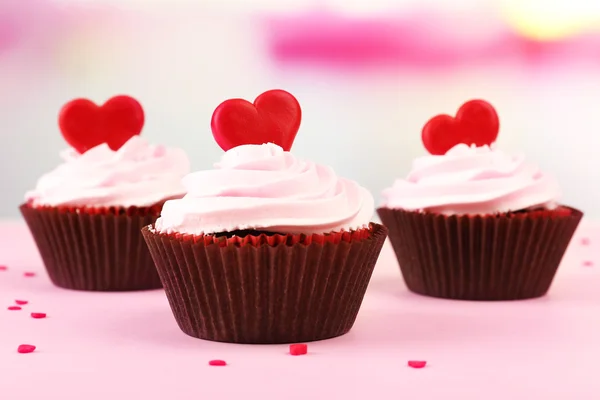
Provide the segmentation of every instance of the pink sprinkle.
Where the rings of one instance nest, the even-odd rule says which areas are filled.
[[[581,244],[585,246],[589,245],[590,243],[590,239],[586,237],[585,237],[581,239]]]
[[[5,265],[0,265],[0,271],[4,271],[8,270],[8,267]]]
[[[35,272],[25,272],[24,275],[26,277],[32,277],[36,276]]]
[[[290,354],[295,356],[299,355],[303,355],[307,354],[307,344],[294,344],[290,345],[289,350]]]
[[[40,313],[32,312],[31,315],[32,318],[39,319],[46,318],[47,314],[45,313]]]
[[[37,347],[33,345],[24,344],[20,345],[19,344],[18,350],[17,348],[18,353],[23,353],[21,354],[29,353],[33,352],[36,348]]]
[[[28,301],[26,300],[15,300],[15,303],[18,305],[24,305],[28,304]]]
[[[425,361],[409,360],[408,362],[408,366],[414,368],[419,368],[417,369],[423,368],[425,367],[427,362]]]
[[[11,310],[20,310],[23,309],[19,306],[10,306],[6,309]]]
[[[583,266],[589,267],[593,266],[593,262],[588,260],[583,262]]]
[[[223,360],[210,360],[209,363],[210,366],[225,366],[228,364]]]

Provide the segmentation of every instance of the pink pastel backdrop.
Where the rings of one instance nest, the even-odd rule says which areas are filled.
[[[189,152],[194,168],[209,168],[221,153],[209,131],[210,114],[218,103],[228,97],[253,98],[267,88],[279,87],[292,91],[303,105],[304,119],[293,152],[334,166],[340,174],[357,179],[376,195],[396,177],[406,174],[412,158],[425,153],[418,139],[421,126],[433,113],[452,112],[466,99],[480,96],[493,102],[500,113],[502,126],[498,147],[524,152],[562,182],[565,201],[585,210],[587,216],[548,297],[528,302],[487,305],[469,302],[458,304],[411,295],[404,287],[390,247],[386,245],[354,330],[343,338],[309,345],[311,355],[295,358],[286,354],[286,347],[232,346],[195,340],[178,331],[162,292],[85,296],[54,288],[46,277],[25,226],[19,221],[0,223],[0,264],[10,265],[0,278],[0,297],[6,306],[22,296],[31,302],[22,312],[4,311],[0,314],[0,399],[100,399],[125,397],[164,398],[265,398],[265,393],[280,398],[305,399],[317,393],[346,398],[441,398],[468,400],[520,398],[595,399],[600,388],[593,372],[599,353],[594,341],[598,336],[597,243],[600,194],[594,183],[600,181],[599,136],[595,134],[600,97],[599,42],[596,30],[551,41],[537,41],[516,31],[490,2],[429,1],[424,9],[405,1],[377,3],[377,12],[348,12],[361,2],[328,1],[329,8],[310,7],[309,2],[224,0],[145,2],[126,0],[0,0],[0,168],[0,218],[18,218],[17,205],[39,176],[59,162],[57,154],[65,146],[55,125],[59,107],[70,98],[85,96],[100,102],[117,93],[130,93],[141,100],[148,115],[144,135],[153,141],[183,147]],[[24,341],[39,346],[35,354],[19,355],[14,348]],[[407,359],[426,359],[429,367],[416,371],[405,366]],[[210,358],[225,358],[231,365],[221,370],[207,367]],[[28,318],[29,311],[48,312],[46,321]],[[98,376],[109,374],[111,384],[99,384]],[[36,278],[24,278],[23,271],[37,271]],[[582,246],[581,238],[591,238],[592,245]]]
[[[221,152],[212,140],[208,124],[214,107],[227,97],[253,98],[266,89],[277,87],[288,89],[300,99],[305,117],[293,151],[300,155],[333,165],[339,173],[360,181],[378,196],[382,189],[408,170],[411,159],[424,153],[418,137],[421,127],[434,113],[452,113],[465,99],[482,96],[495,104],[503,121],[498,146],[510,151],[523,151],[560,180],[564,190],[564,201],[584,209],[590,218],[600,218],[600,192],[588,183],[600,180],[595,148],[600,146],[598,135],[592,135],[600,94],[598,36],[595,30],[543,43],[519,34],[491,2],[436,2],[428,2],[423,6],[407,1],[384,6],[380,1],[372,12],[349,12],[340,1],[326,9],[311,7],[309,2],[243,2],[238,0],[176,3],[99,0],[80,2],[65,0],[5,0],[0,6],[0,119],[3,123],[2,136],[7,138],[2,149],[0,183],[6,192],[0,199],[0,215],[15,218],[23,193],[34,185],[38,176],[58,164],[58,152],[65,146],[55,125],[59,107],[71,98],[84,96],[100,102],[117,93],[129,93],[141,99],[148,117],[143,134],[151,140],[183,147],[190,153],[194,168],[210,168]]]

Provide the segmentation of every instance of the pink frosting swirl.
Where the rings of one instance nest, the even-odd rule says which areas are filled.
[[[180,149],[151,145],[144,139],[136,134],[118,150],[114,151],[104,144],[95,147],[81,154],[71,148],[61,154],[65,162],[40,178],[35,189],[25,194],[25,200],[36,206],[72,206],[105,207],[116,206],[125,207],[134,206],[141,207],[154,205],[166,199],[183,196],[185,191],[180,179],[190,171],[190,163],[185,153]]]
[[[425,211],[444,214],[494,214],[542,207],[551,209],[556,207],[560,192],[558,184],[554,179],[542,173],[537,166],[526,162],[523,156],[511,156],[487,146],[477,148],[459,144],[442,156],[426,156],[415,160],[411,171],[405,180],[398,180],[389,188],[383,191],[383,207]]]
[[[368,225],[373,214],[373,197],[367,190],[352,181],[339,178],[330,167],[298,159],[278,146],[270,143],[261,145],[243,145],[227,151],[214,169],[192,173],[184,178],[183,182],[188,194],[181,199],[167,201],[155,226],[157,231],[169,233],[175,232],[198,235],[248,229],[254,229],[284,233],[326,233],[334,231],[358,229]]]

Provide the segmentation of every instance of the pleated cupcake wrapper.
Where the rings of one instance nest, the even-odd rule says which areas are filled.
[[[383,208],[377,210],[382,222],[389,230],[389,238],[397,257],[403,277],[409,290],[424,295],[443,298],[469,300],[514,300],[540,297],[547,293],[570,241],[583,215],[580,211],[565,207],[556,210],[484,216],[448,216]]]
[[[387,229],[376,223],[364,232],[351,235],[316,235],[309,237],[298,235],[274,235],[279,237],[260,235],[252,238],[224,239],[212,236],[198,238],[180,237],[156,233],[151,226],[142,230],[158,270],[175,318],[182,331],[193,337],[220,342],[269,344],[313,341],[344,335],[353,326],[378,257],[386,237]]]
[[[79,209],[51,207],[34,207],[27,204],[22,204],[20,210],[32,234],[51,280],[57,286],[68,289],[94,291],[129,291],[162,288],[161,282],[141,233],[143,227],[156,221],[161,206],[142,208],[110,208]]]

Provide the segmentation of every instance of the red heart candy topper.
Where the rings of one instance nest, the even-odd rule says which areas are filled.
[[[294,96],[284,90],[270,90],[257,97],[253,103],[240,99],[232,99],[224,101],[215,110],[212,116],[211,127],[215,141],[225,151],[241,145],[272,143],[279,145],[285,152],[290,150],[300,126],[302,113],[300,105]]]
[[[140,134],[143,127],[145,118],[143,109],[139,102],[132,97],[122,95],[113,97],[100,106],[87,99],[75,99],[64,105],[59,114],[59,126],[65,140],[81,154],[94,147],[106,143],[112,150],[116,151],[132,137]]]
[[[499,129],[499,118],[493,106],[487,102],[482,100],[472,100],[463,104],[459,109],[455,117],[443,114],[435,116],[427,122],[422,131],[422,140],[425,147],[431,155],[443,155],[454,146],[458,144],[476,145],[478,147],[494,143],[498,135]]]

